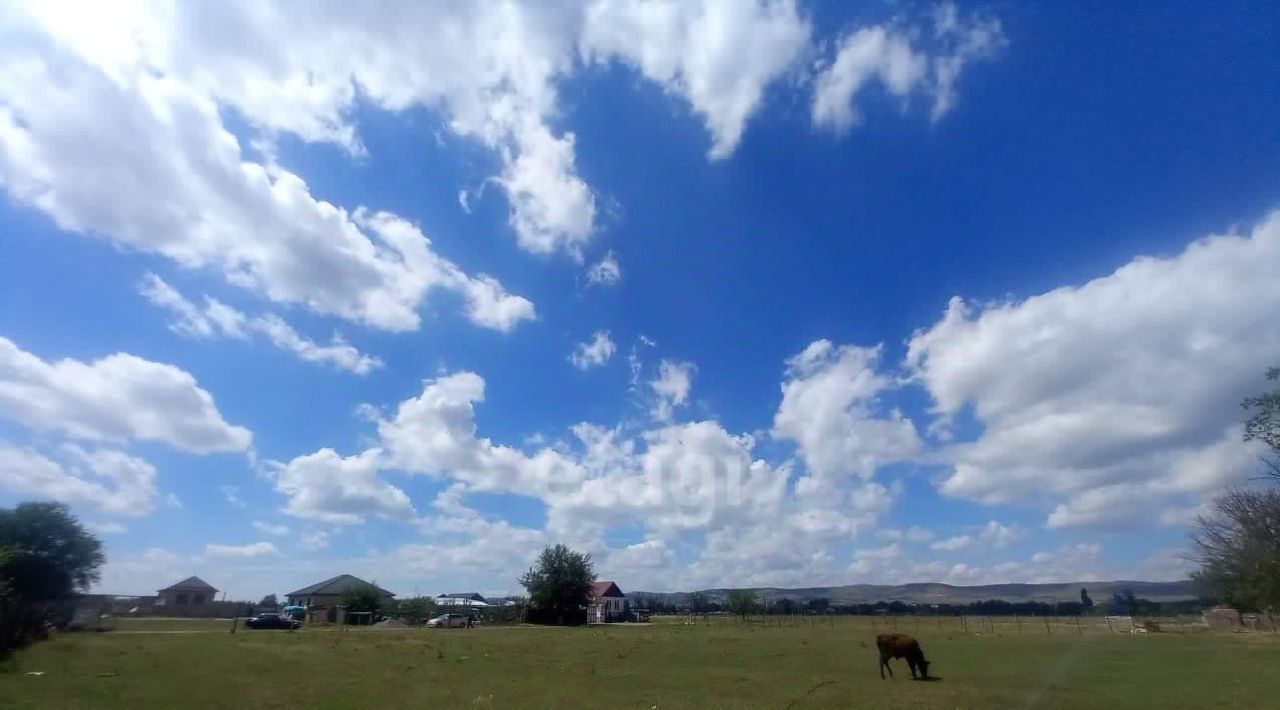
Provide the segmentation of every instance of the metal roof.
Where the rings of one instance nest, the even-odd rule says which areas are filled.
[[[593,583],[590,595],[592,598],[605,597],[625,597],[615,582],[608,580],[599,580]]]
[[[341,595],[350,590],[365,586],[373,587],[385,596],[395,596],[393,593],[352,575],[342,574],[306,587],[287,593],[286,597],[326,595]]]
[[[185,591],[197,591],[216,592],[218,590],[196,576],[191,576],[168,587],[158,590],[160,592],[184,590]]]

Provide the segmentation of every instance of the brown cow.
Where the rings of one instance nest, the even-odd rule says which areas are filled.
[[[925,658],[917,640],[910,636],[898,633],[878,634],[876,643],[880,653],[880,673],[883,680],[885,676],[884,670],[888,669],[890,679],[894,674],[888,662],[892,658],[905,658],[910,669],[913,679],[917,677],[917,667],[921,678],[927,679],[929,663]]]

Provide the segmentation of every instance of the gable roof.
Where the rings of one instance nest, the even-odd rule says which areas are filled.
[[[185,591],[199,591],[214,592],[219,591],[197,576],[191,576],[168,587],[158,590],[161,592],[182,590]]]
[[[385,596],[394,597],[393,593],[352,575],[342,574],[306,587],[287,593],[286,597],[322,595],[340,595],[352,589],[364,586],[371,586]]]
[[[625,596],[615,582],[608,580],[599,580],[593,583],[590,594],[591,598],[608,597],[623,597]]]
[[[447,593],[438,595],[438,598],[467,599],[474,601],[485,602],[486,600],[483,596],[478,593],[473,592],[469,593]]]

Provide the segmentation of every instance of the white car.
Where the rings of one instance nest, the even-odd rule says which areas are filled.
[[[426,625],[430,628],[451,628],[466,627],[468,624],[468,615],[457,613],[446,613],[431,619],[427,621]]]

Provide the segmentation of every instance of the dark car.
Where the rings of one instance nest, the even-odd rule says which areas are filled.
[[[245,620],[246,626],[251,629],[296,629],[302,627],[302,622],[292,618],[276,613],[263,613]]]

